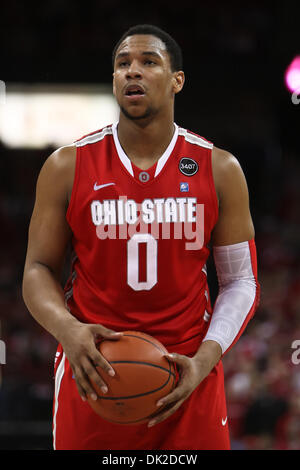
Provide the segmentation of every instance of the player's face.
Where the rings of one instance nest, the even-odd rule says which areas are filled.
[[[172,72],[169,55],[163,42],[157,37],[150,35],[136,35],[126,38],[120,45],[116,53],[113,78],[113,91],[121,110],[126,117],[136,120],[155,116],[164,110],[167,112],[173,109],[174,101],[174,95],[181,90],[184,80],[183,72]]]

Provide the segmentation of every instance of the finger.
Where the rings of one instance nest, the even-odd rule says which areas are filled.
[[[152,427],[157,424],[165,420],[169,417],[176,411],[177,411],[184,401],[184,399],[182,399],[174,404],[174,405],[166,409],[164,409],[164,411],[158,414],[148,422],[148,427]]]
[[[91,399],[95,401],[97,400],[97,395],[84,371],[81,367],[77,367],[75,370],[74,377],[78,391],[83,401],[87,401],[86,400],[89,395]]]
[[[157,403],[156,402],[157,407],[167,406],[172,404],[173,403],[179,401],[177,400],[185,399],[185,387],[178,385],[174,390],[167,395],[159,399]]]
[[[101,369],[106,373],[111,376],[115,376],[115,372],[110,363],[106,360],[104,356],[103,357],[95,346],[95,349],[89,353],[89,357],[93,365],[97,370],[100,373],[99,369]]]
[[[178,388],[178,386],[183,378],[191,371],[191,359],[185,355],[181,355],[177,353],[168,353],[164,355],[168,361],[174,365],[176,377],[176,388]]]
[[[179,376],[179,380],[177,380],[176,387],[166,396],[161,398],[157,403],[157,407],[163,406],[167,406],[182,399],[187,398],[187,384],[183,380],[186,373],[186,369],[189,365],[189,359],[185,356],[175,353],[171,354],[169,353],[164,355],[169,361],[174,363],[180,367],[178,372]]]
[[[188,358],[185,356],[181,355],[177,353],[167,353],[163,355],[171,362],[178,364],[179,366],[183,366],[187,364]]]
[[[94,394],[96,391],[92,385],[91,382],[99,389],[100,389],[103,394],[107,393],[108,389],[107,385],[100,374],[100,371],[86,358],[85,357],[82,361],[83,370],[89,384],[90,395]]]
[[[107,328],[102,325],[94,324],[96,325],[91,325],[91,329],[94,334],[100,339],[102,338],[114,340],[120,339],[123,335],[123,333],[121,332],[117,332],[113,330]]]
[[[77,379],[76,375],[72,367],[72,371],[73,373],[72,378],[75,380],[76,386],[78,390],[78,392],[82,400],[85,401],[87,400],[87,397],[85,391]]]
[[[181,399],[182,398],[182,394],[181,394],[179,389],[179,392],[177,388],[170,393],[164,397],[159,399],[156,405],[158,408],[162,406],[167,406]]]

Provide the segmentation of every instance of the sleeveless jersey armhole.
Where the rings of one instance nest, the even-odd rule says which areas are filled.
[[[209,183],[211,191],[211,196],[213,205],[215,212],[215,220],[213,226],[214,227],[217,222],[219,215],[219,206],[216,188],[214,179],[213,175],[212,160],[212,156],[213,146],[209,151],[209,163],[208,167],[209,171]]]
[[[78,187],[78,183],[80,170],[81,155],[81,151],[80,147],[76,147],[75,171],[73,185],[71,193],[70,201],[66,212],[66,219],[70,226],[71,224],[71,218],[76,197]]]

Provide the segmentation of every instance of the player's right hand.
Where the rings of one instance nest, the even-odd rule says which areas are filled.
[[[92,400],[97,400],[97,395],[92,385],[91,381],[100,388],[103,393],[107,392],[107,385],[99,372],[99,368],[105,373],[114,377],[115,373],[109,362],[101,355],[96,346],[97,342],[102,338],[110,340],[117,340],[121,338],[122,334],[114,331],[98,324],[86,324],[78,322],[62,334],[60,341],[62,346],[71,366],[78,391],[83,401],[86,401],[88,395]]]

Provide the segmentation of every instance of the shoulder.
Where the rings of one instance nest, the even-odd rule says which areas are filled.
[[[229,172],[235,169],[240,167],[240,165],[238,159],[231,153],[230,152],[220,148],[213,146],[212,151],[212,160],[213,168],[218,171],[223,172]]]
[[[41,173],[43,172],[50,173],[54,173],[58,176],[63,174],[67,174],[69,171],[73,171],[75,169],[76,157],[76,147],[75,143],[70,145],[64,146],[57,149],[50,154],[45,161],[42,168]]]
[[[38,184],[44,186],[54,185],[58,193],[60,191],[70,196],[71,193],[74,179],[76,160],[76,144],[71,144],[57,149],[50,154],[44,163],[39,175]]]
[[[234,190],[235,186],[241,184],[245,184],[245,177],[243,171],[239,162],[238,158],[228,151],[214,146],[212,150],[212,167],[214,180],[217,193],[220,198],[224,191]]]
[[[45,163],[50,167],[51,166],[58,171],[62,171],[65,170],[70,169],[75,165],[76,157],[76,147],[75,143],[70,145],[64,146],[57,149],[49,156]]]

